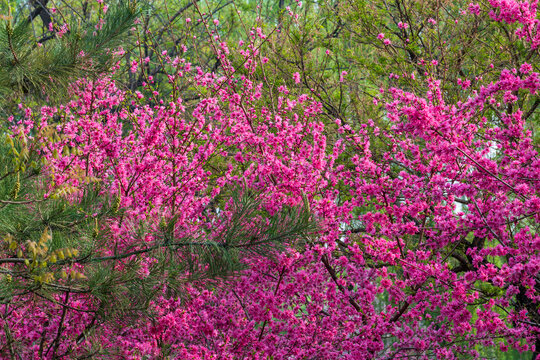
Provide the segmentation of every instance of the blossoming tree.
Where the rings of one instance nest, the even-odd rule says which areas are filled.
[[[201,11],[200,18],[223,71],[210,73],[193,67],[187,59],[160,53],[172,91],[166,98],[153,87],[153,75],[146,74],[143,90],[132,93],[122,90],[111,77],[76,82],[72,89],[72,101],[60,107],[45,107],[15,123],[6,144],[4,208],[39,219],[39,226],[28,230],[24,225],[3,225],[1,327],[0,355],[7,358],[42,358],[331,359],[478,358],[484,348],[539,352],[539,303],[540,239],[538,234],[540,157],[523,120],[522,97],[538,97],[540,74],[527,62],[516,69],[502,69],[496,81],[478,88],[464,101],[451,102],[444,94],[445,81],[428,72],[431,62],[417,64],[428,73],[417,88],[382,87],[374,102],[384,109],[384,126],[369,119],[359,125],[337,117],[332,123],[324,122],[325,107],[316,89],[301,94],[284,85],[272,89],[265,77],[270,63],[260,49],[276,35],[254,27],[233,52],[215,29],[219,21],[206,21]],[[530,52],[538,51],[538,24],[535,1],[489,2],[493,22],[520,23],[516,36]],[[185,102],[174,88],[186,80],[199,95],[196,104]],[[21,182],[32,180],[39,194],[20,193]],[[70,214],[69,222],[51,216],[50,205]],[[294,9],[286,9],[292,24],[299,19]],[[293,84],[303,82],[301,72],[290,75]],[[145,59],[130,64],[136,72]],[[34,156],[44,159],[41,164],[31,162]]]

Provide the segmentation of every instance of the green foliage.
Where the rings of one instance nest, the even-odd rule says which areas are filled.
[[[206,276],[214,277],[228,275],[246,267],[244,260],[253,254],[264,256],[272,256],[273,251],[278,250],[285,244],[291,244],[299,240],[306,240],[317,228],[308,209],[304,207],[296,208],[286,208],[272,215],[262,207],[262,200],[255,194],[235,189],[231,193],[232,216],[225,221],[218,233],[212,235],[213,240],[200,242],[193,242],[186,244],[180,244],[184,250],[184,258],[188,259],[196,255],[198,262],[189,264],[189,273],[196,273],[197,267],[202,263],[206,268]]]
[[[64,94],[70,83],[79,78],[98,75],[111,68],[114,60],[112,52],[119,46],[135,20],[141,14],[141,7],[135,3],[121,1],[111,8],[102,18],[86,22],[74,22],[67,24],[67,32],[62,35],[61,25],[51,22],[55,31],[46,33],[39,39],[35,37],[32,22],[20,16],[15,20],[10,16],[0,20],[0,100],[4,105],[4,109],[12,109],[16,103],[33,99],[46,99],[50,101]],[[102,27],[96,30],[96,25],[103,23]]]

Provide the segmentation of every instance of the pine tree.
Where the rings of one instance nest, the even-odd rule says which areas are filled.
[[[105,12],[102,8],[96,18],[85,21],[77,17],[74,21],[65,14],[60,14],[56,24],[56,17],[51,16],[52,10],[46,7],[47,1],[35,2],[33,11],[28,15],[24,12],[25,8],[11,11],[10,6],[0,21],[0,103],[5,111],[13,109],[18,102],[40,99],[49,102],[64,94],[70,83],[79,78],[96,76],[110,69],[114,61],[113,51],[122,43],[134,21],[141,14],[142,8],[139,3],[128,1],[121,1],[113,5]],[[38,18],[42,20],[45,30],[42,34],[35,32],[35,22]]]

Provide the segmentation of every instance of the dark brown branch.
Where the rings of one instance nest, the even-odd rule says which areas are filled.
[[[52,18],[49,11],[46,7],[49,1],[50,0],[34,0],[33,2],[32,0],[32,5],[35,9],[32,11],[27,19],[28,24],[29,23],[39,16],[42,20],[44,26],[47,28],[52,21]]]
[[[321,260],[326,269],[330,275],[332,279],[337,286],[340,291],[344,294],[347,295],[347,291],[338,281],[337,275],[335,271],[332,267],[329,262],[328,256],[326,254],[322,256]],[[348,296],[349,303],[354,307],[356,311],[361,312],[362,312],[361,308],[357,302],[350,296]]]
[[[537,108],[540,104],[540,99],[537,98],[532,106],[526,114],[524,115],[523,120],[525,120],[525,121],[535,112]]]

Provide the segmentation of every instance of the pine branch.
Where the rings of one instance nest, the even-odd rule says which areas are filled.
[[[142,8],[134,3],[129,4],[122,1],[111,7],[105,16],[103,28],[99,30],[95,30],[95,24],[88,23],[83,26],[77,26],[71,23],[70,30],[60,39],[54,32],[39,39],[34,37],[31,33],[31,20],[41,15],[46,26],[51,20],[46,7],[48,1],[34,4],[35,8],[30,17],[19,20],[14,23],[10,20],[4,20],[4,26],[0,27],[0,96],[3,96],[3,102],[14,106],[20,96],[31,96],[37,99],[44,97],[52,98],[63,95],[73,80],[78,78],[97,76],[102,73],[108,71],[113,62],[112,48],[120,45],[134,21],[141,14]]]

